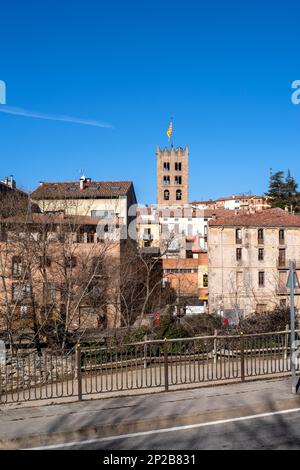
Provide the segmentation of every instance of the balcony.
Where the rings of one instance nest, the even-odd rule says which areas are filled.
[[[288,270],[289,268],[289,260],[287,259],[277,259],[277,264],[276,262],[277,268],[277,269],[281,269]],[[298,261],[295,261],[295,267],[296,269],[300,269],[300,260],[296,260]]]
[[[284,285],[278,285],[276,291],[278,296],[279,295],[289,295],[291,290]],[[300,295],[300,289],[294,289],[295,296],[296,295]]]

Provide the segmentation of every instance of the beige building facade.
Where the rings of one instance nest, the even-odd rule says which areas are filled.
[[[121,225],[121,238],[124,238],[128,230],[135,232],[136,206],[137,202],[132,181],[97,182],[82,176],[78,182],[41,182],[39,187],[31,194],[32,201],[37,204],[42,213],[55,213],[62,212],[66,215],[75,216],[89,216],[97,218],[101,220],[107,219],[109,224]]]
[[[221,313],[227,310],[238,310],[244,316],[271,310],[275,308],[289,306],[289,291],[286,286],[288,276],[289,260],[295,260],[297,269],[300,270],[300,218],[277,208],[253,214],[229,214],[209,221],[208,240],[209,313],[217,312]],[[295,303],[296,308],[300,308],[300,291],[296,290]]]

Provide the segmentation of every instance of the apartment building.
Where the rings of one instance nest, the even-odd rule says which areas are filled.
[[[221,197],[215,200],[199,201],[195,201],[191,203],[193,207],[197,207],[203,209],[207,208],[213,210],[226,210],[258,212],[271,207],[266,196],[248,195],[234,195],[227,197]]]
[[[89,216],[110,221],[116,221],[121,227],[122,236],[127,236],[127,230],[135,231],[136,207],[137,202],[133,184],[131,181],[119,181],[105,182],[93,181],[89,178],[82,176],[78,182],[41,182],[39,186],[31,195],[32,200],[37,204],[43,213],[53,213],[62,211],[67,215],[72,215]]]
[[[156,205],[150,206],[138,206],[136,216],[137,214],[136,224],[137,242],[140,247],[146,247],[159,248],[160,246],[161,236],[160,238],[161,229],[159,221],[159,212]]]
[[[30,214],[26,216],[15,216],[0,220],[0,273],[1,277],[0,292],[0,328],[7,331],[22,331],[23,326],[37,329],[42,333],[46,329],[56,329],[66,325],[68,331],[84,330],[88,328],[113,328],[121,325],[121,307],[120,294],[121,274],[120,267],[123,259],[126,255],[126,242],[120,239],[120,226],[113,224],[110,230],[106,230],[107,221],[102,224],[97,217],[68,215],[61,214]]]
[[[295,260],[297,269],[300,269],[300,218],[278,208],[273,208],[251,214],[242,212],[237,215],[232,211],[209,221],[208,240],[209,312],[211,313],[238,310],[245,316],[271,310],[278,306],[286,306],[289,302],[289,293],[286,287],[288,272],[289,260]],[[300,308],[300,292],[296,292],[295,308]]]

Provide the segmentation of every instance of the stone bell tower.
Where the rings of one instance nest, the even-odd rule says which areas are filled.
[[[178,147],[176,151],[172,145],[169,151],[166,147],[162,150],[158,146],[156,150],[157,170],[157,204],[164,206],[182,206],[188,204],[188,146],[184,148]]]

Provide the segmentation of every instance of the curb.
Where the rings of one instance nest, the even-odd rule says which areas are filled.
[[[59,445],[70,442],[79,442],[90,439],[97,438],[117,436],[124,434],[128,434],[152,430],[156,430],[178,426],[202,423],[225,419],[229,419],[252,414],[258,414],[266,412],[283,411],[299,405],[299,397],[286,400],[282,400],[271,404],[255,405],[255,411],[250,406],[233,408],[229,410],[218,410],[201,413],[203,414],[189,416],[177,415],[168,416],[163,418],[145,419],[133,422],[128,421],[121,424],[115,424],[88,426],[81,429],[69,431],[40,434],[33,434],[23,437],[5,440],[0,441],[0,450],[27,449]]]

